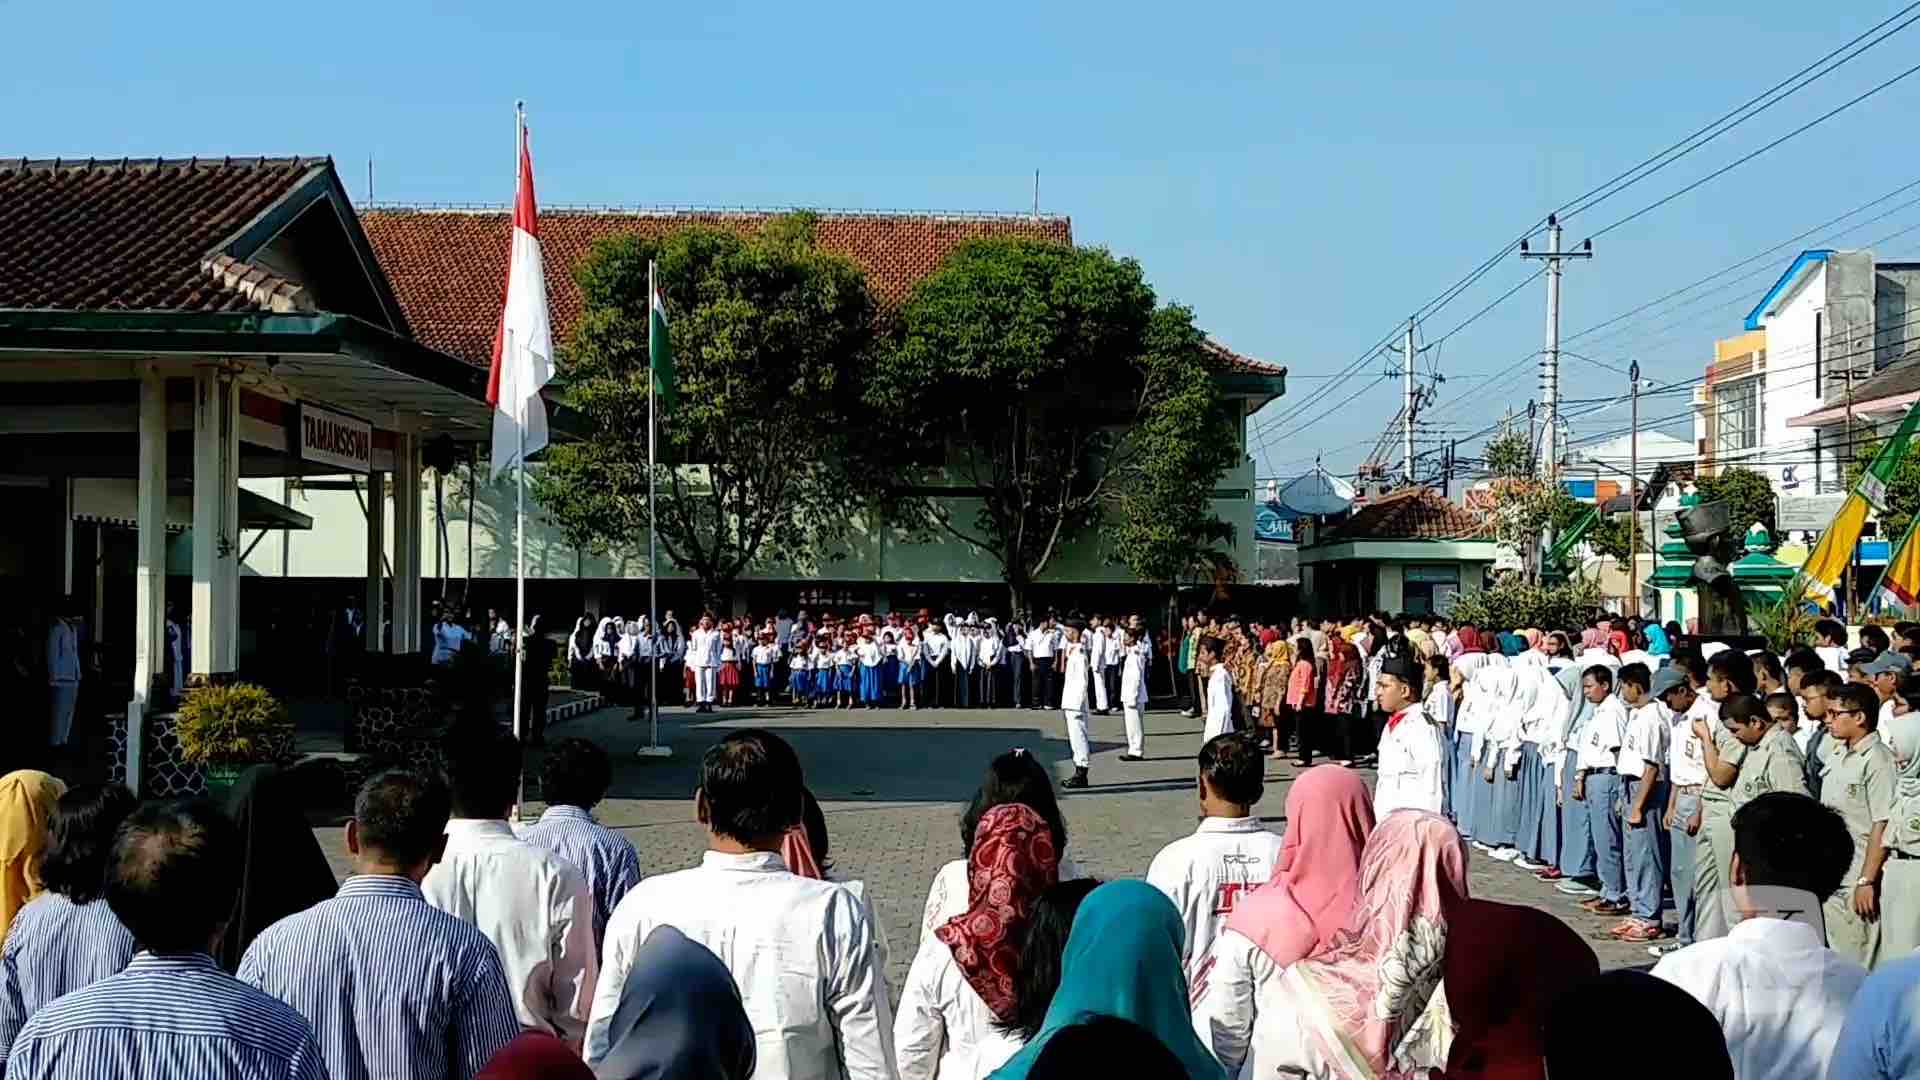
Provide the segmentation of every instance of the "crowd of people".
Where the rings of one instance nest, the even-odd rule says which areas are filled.
[[[933,876],[904,983],[888,985],[889,944],[865,882],[835,875],[827,826],[797,751],[771,731],[735,729],[704,753],[692,810],[708,842],[699,865],[642,879],[632,843],[593,818],[612,776],[606,752],[582,739],[556,741],[538,765],[544,815],[526,827],[510,822],[524,759],[513,736],[467,732],[447,747],[445,776],[395,769],[365,782],[344,835],[354,873],[338,883],[287,786],[265,770],[246,775],[227,804],[138,802],[118,786],[68,789],[44,772],[0,776],[0,1051],[9,1077],[651,1077],[959,1080],[1076,1077],[1586,1077],[1623,1067],[1594,1040],[1629,1015],[1650,1023],[1660,1071],[1704,1078],[1892,1078],[1920,1069],[1920,907],[1909,867],[1920,860],[1920,626],[1869,627],[1851,652],[1842,626],[1821,624],[1821,644],[1780,657],[1682,641],[1661,628],[1602,617],[1579,629],[1505,631],[1383,618],[1304,628],[1284,655],[1251,624],[1201,622],[1177,650],[1211,729],[1194,759],[1199,826],[1157,853],[1138,880],[1092,880],[1077,858],[1051,769],[1022,748],[996,756],[960,820],[956,856]],[[1600,973],[1594,950],[1553,912],[1474,898],[1466,874],[1471,852],[1541,879],[1660,956],[1651,973]],[[1288,790],[1282,834],[1259,817],[1270,755],[1349,739],[1358,754],[1298,772]],[[1322,709],[1337,647],[1315,650],[1310,628],[1355,648],[1354,715]],[[1064,667],[1085,670],[1090,627],[1063,631]],[[1264,699],[1264,675],[1284,666],[1289,701]],[[1372,789],[1354,761],[1378,763]]]

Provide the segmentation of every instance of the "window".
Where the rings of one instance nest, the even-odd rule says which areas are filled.
[[[1761,416],[1760,378],[1750,377],[1716,387],[1714,399],[1716,414],[1716,456],[1753,449],[1760,443]]]

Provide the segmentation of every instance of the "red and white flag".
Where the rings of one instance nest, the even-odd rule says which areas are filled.
[[[517,183],[512,219],[510,259],[505,302],[493,348],[486,400],[494,407],[491,470],[494,477],[548,444],[546,417],[539,390],[552,379],[554,364],[549,311],[538,232],[535,197],[527,129],[521,125]]]

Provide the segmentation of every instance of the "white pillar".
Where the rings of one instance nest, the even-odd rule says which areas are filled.
[[[191,671],[197,674],[230,673],[236,668],[238,567],[238,390],[229,374],[212,367],[202,367],[194,373],[193,590]]]
[[[382,631],[385,614],[384,577],[385,543],[385,495],[384,474],[376,470],[368,473],[366,494],[367,556],[367,589],[365,607],[366,650],[370,652],[385,652],[385,641]]]
[[[165,599],[167,471],[167,415],[164,378],[150,367],[141,371],[138,395],[138,450],[136,483],[137,513],[133,696],[127,711],[126,775],[129,787],[138,795],[140,788],[144,718],[150,707],[148,695],[154,679],[166,666]]]
[[[417,435],[403,434],[397,437],[394,453],[395,469],[393,476],[393,595],[394,651],[402,655],[420,650],[422,630],[421,605],[421,487],[420,440]]]

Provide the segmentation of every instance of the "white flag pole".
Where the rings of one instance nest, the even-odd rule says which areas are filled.
[[[525,430],[528,410],[523,396],[518,402],[517,449],[515,464],[516,482],[516,507],[515,530],[516,566],[515,621],[520,630],[521,644],[513,666],[513,732],[516,740],[523,739],[524,679],[524,658],[526,654],[526,619],[524,595],[525,576],[524,513]],[[517,207],[521,152],[524,141],[524,102],[516,101],[514,150],[515,202]],[[518,820],[520,808],[525,802],[524,766],[518,781],[512,819]],[[503,363],[510,364],[514,342],[509,338],[503,345]],[[516,378],[513,390],[518,395],[525,390]]]
[[[659,737],[659,712],[657,675],[659,663],[660,629],[657,599],[657,554],[654,468],[656,451],[655,420],[655,383],[657,376],[652,363],[654,314],[652,309],[656,299],[655,264],[651,259],[649,265],[647,306],[648,316],[648,443],[647,456],[648,480],[649,590],[649,631],[655,636],[654,655],[649,667],[651,732],[649,742],[637,750],[637,757],[671,757],[671,748],[661,744]]]

